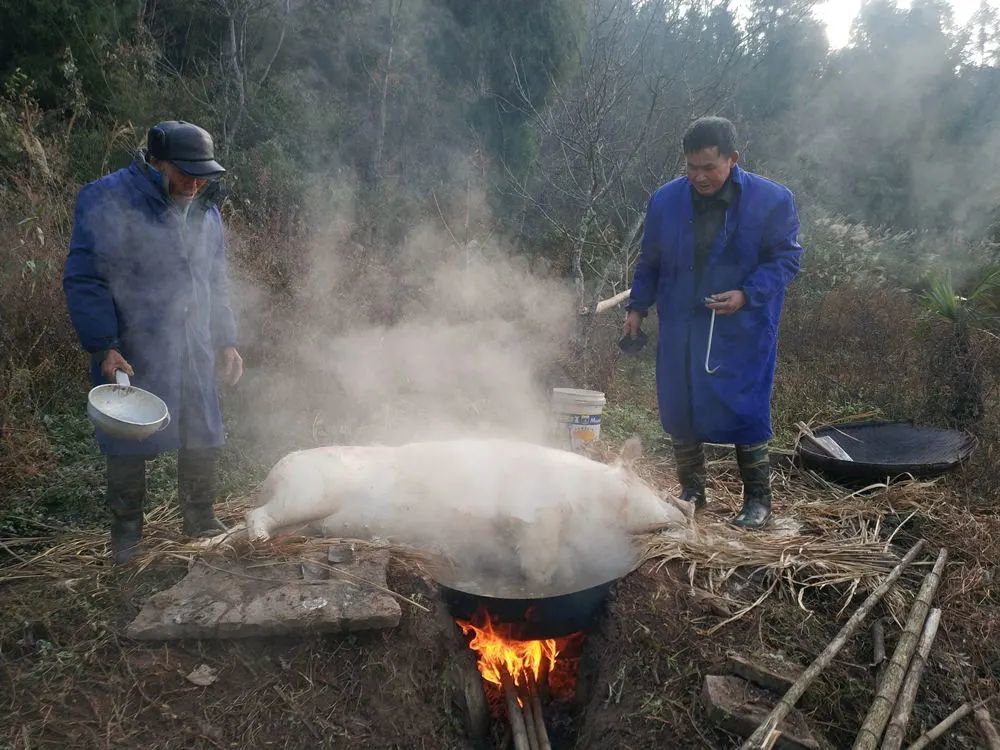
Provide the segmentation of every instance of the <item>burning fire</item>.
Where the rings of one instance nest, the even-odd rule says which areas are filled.
[[[467,621],[456,620],[465,635],[474,634],[468,646],[479,654],[478,668],[484,679],[498,686],[502,686],[501,667],[505,668],[516,684],[523,684],[526,679],[525,671],[530,671],[535,681],[539,681],[541,675],[547,675],[555,666],[557,657],[560,652],[555,639],[521,641],[508,638],[496,630],[491,619],[487,616],[482,628]]]

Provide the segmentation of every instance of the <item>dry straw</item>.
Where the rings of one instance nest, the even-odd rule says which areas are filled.
[[[813,474],[793,469],[774,473],[775,520],[767,531],[752,534],[732,527],[727,521],[741,504],[741,486],[731,461],[716,461],[709,465],[713,479],[710,508],[683,534],[652,534],[638,538],[641,561],[662,565],[675,560],[687,566],[691,581],[713,591],[720,590],[736,571],[760,575],[766,583],[764,593],[731,618],[738,619],[778,591],[787,591],[805,608],[803,594],[810,589],[833,587],[843,596],[845,609],[857,593],[871,590],[899,562],[892,545],[895,536],[916,513],[925,519],[947,509],[946,494],[936,483],[918,482],[873,486],[862,492],[849,492]],[[226,558],[295,561],[322,550],[331,540],[286,535],[261,544],[238,539],[221,549],[207,551],[202,543],[181,538],[178,509],[164,504],[146,513],[145,552],[131,568],[136,574],[153,565],[186,565],[196,558]],[[50,535],[0,540],[11,562],[0,569],[0,584],[23,579],[68,579],[108,570],[108,532],[104,529],[61,531],[52,528]],[[669,465],[646,462],[637,467],[642,476],[668,493],[677,491]],[[219,516],[231,526],[239,522],[250,505],[248,498],[234,498],[218,505]],[[427,572],[438,562],[414,549],[392,547],[393,556]],[[904,603],[898,595],[888,601],[891,611],[902,611]]]

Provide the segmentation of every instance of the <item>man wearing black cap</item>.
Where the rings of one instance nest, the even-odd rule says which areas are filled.
[[[84,349],[90,353],[92,383],[114,382],[116,370],[127,372],[133,385],[156,394],[166,403],[172,420],[164,430],[142,441],[119,440],[98,429],[95,436],[107,460],[107,502],[111,517],[111,551],[115,563],[127,563],[141,548],[146,481],[145,462],[163,451],[179,450],[177,484],[185,534],[192,536],[210,535],[225,529],[214,515],[216,454],[225,440],[216,378],[234,385],[242,376],[243,364],[236,347],[236,326],[229,302],[222,224],[216,201],[219,176],[226,170],[215,160],[212,136],[194,123],[167,120],[148,130],[146,149],[141,149],[131,165],[83,186],[78,196],[63,284],[70,316]]]

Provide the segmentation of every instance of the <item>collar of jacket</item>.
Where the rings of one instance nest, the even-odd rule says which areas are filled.
[[[741,192],[746,180],[746,172],[739,167],[739,165],[734,165],[731,170],[728,182],[737,187]],[[690,192],[693,194],[695,193],[693,186],[690,181],[686,176],[682,176]]]
[[[172,202],[167,191],[167,186],[162,175],[147,162],[145,148],[138,151],[129,169],[133,172],[136,178],[133,182],[139,190],[165,210],[171,206]],[[203,211],[207,211],[212,207],[218,205],[224,196],[222,187],[218,180],[211,180],[205,187],[192,201],[192,207],[199,208]]]
[[[689,186],[696,214],[704,213],[714,208],[726,209],[736,200],[737,194],[739,189],[733,181],[727,178],[722,187],[712,195],[703,195],[697,192],[693,186]]]

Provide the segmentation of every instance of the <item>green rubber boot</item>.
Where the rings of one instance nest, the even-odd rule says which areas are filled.
[[[227,530],[214,513],[214,505],[216,493],[216,471],[217,449],[181,449],[178,453],[177,475],[178,499],[183,519],[183,530],[185,535],[193,538],[214,536]]]
[[[770,464],[767,441],[757,444],[736,446],[737,463],[743,484],[743,507],[732,521],[738,527],[755,530],[763,528],[769,520],[771,512]]]
[[[706,471],[704,445],[699,442],[688,443],[674,440],[672,442],[678,477],[681,487],[681,494],[680,499],[693,504],[696,510],[704,508],[707,501],[705,488],[706,484]]]

